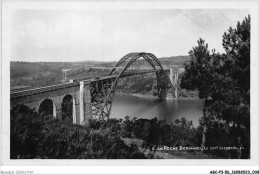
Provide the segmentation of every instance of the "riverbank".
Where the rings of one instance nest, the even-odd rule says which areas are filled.
[[[153,94],[149,94],[148,92],[148,94],[134,93],[118,92],[115,94],[120,95],[126,95],[138,97],[143,98],[159,99],[158,98],[158,96],[154,96]],[[175,98],[171,96],[166,96],[166,100],[202,100],[197,96],[193,97],[189,96],[186,97],[180,96],[177,98]]]

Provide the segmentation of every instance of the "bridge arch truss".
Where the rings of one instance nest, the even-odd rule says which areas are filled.
[[[98,92],[97,88],[98,86],[96,83],[93,89],[92,87],[92,92],[97,92],[93,94],[92,95],[92,103],[93,109],[92,113],[94,118],[102,120],[104,119],[108,119],[112,108],[113,98],[114,98],[117,87],[118,80],[126,76],[124,73],[133,65],[139,62],[145,61],[153,70],[156,74],[157,82],[157,86],[158,94],[159,98],[162,98],[163,94],[167,94],[165,86],[170,85],[170,89],[172,90],[172,94],[174,95],[175,88],[172,84],[169,78],[164,71],[164,70],[159,60],[154,55],[150,53],[140,52],[133,52],[135,53],[130,53],[121,58],[109,73],[108,76],[116,75],[115,76],[115,78],[109,82],[104,83],[106,84],[99,85],[102,86],[101,91],[103,92]],[[103,96],[102,100],[97,100],[94,98],[98,96]]]

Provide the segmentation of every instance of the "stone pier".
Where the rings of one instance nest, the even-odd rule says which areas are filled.
[[[80,93],[79,91],[80,97],[79,101],[80,103],[80,124],[83,125],[87,124],[88,120],[91,119],[92,119],[92,109],[91,100],[90,85],[88,84],[85,85],[83,80],[82,82],[81,80],[80,85]]]
[[[174,94],[175,98],[179,97],[178,96],[178,90],[177,86],[178,82],[178,78],[179,74],[178,71],[173,71],[173,68],[170,69],[169,78],[170,80],[175,89]]]

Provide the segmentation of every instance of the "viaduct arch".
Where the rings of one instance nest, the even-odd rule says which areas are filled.
[[[75,100],[71,94],[68,94],[64,96],[62,100],[61,107],[62,116],[62,120],[68,120],[73,123],[76,123],[76,107]]]
[[[38,108],[38,112],[39,114],[48,115],[53,115],[56,119],[56,107],[54,103],[51,99],[47,98],[48,99],[44,99],[40,104]]]

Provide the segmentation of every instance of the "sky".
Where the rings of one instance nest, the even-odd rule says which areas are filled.
[[[234,28],[238,21],[242,21],[249,13],[249,10],[235,9],[195,9],[119,9],[107,9],[55,10],[30,10],[13,10],[10,19],[10,49],[11,61],[28,61],[32,62],[39,61],[60,61],[64,62],[89,60],[100,61],[116,61],[128,53],[133,52],[151,52],[159,58],[172,56],[187,55],[192,48],[197,45],[197,40],[202,37],[209,45],[209,49],[215,48],[217,52],[223,53],[222,40],[222,35],[227,31],[230,26]]]

